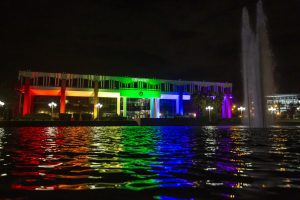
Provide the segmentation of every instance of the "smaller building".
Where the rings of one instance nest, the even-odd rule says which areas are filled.
[[[268,108],[270,112],[274,113],[279,116],[281,115],[283,119],[284,118],[298,118],[298,117],[300,114],[300,94],[276,94],[278,95],[267,96],[267,108]]]

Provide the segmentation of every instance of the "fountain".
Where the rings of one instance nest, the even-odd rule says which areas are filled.
[[[274,63],[272,57],[272,52],[269,43],[266,22],[266,17],[263,11],[263,6],[262,1],[257,2],[256,15],[256,29],[254,32],[251,27],[249,14],[247,8],[243,8],[242,25],[242,31],[241,35],[242,39],[242,61],[243,69],[244,103],[247,109],[247,116],[244,120],[244,124],[254,128],[258,128],[267,127],[272,124],[271,119],[267,114],[266,101],[265,97],[274,93],[274,77],[273,79]]]

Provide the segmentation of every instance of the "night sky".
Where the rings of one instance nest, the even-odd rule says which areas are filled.
[[[241,49],[240,36],[242,7],[246,5],[249,9],[253,21],[256,0],[163,0],[159,1],[125,0],[82,1],[78,3],[74,1],[26,1],[0,0],[1,37],[0,41],[1,55],[1,84],[12,82],[16,82],[18,70],[23,70],[93,74],[124,76],[152,77],[170,79],[176,79],[218,81],[233,82],[235,94],[238,98],[242,96],[241,65]],[[300,93],[299,79],[300,75],[300,0],[264,0],[264,6],[269,22],[269,34],[276,64],[276,77],[278,93]]]

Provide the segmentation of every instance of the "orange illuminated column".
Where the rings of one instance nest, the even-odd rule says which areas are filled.
[[[60,113],[65,113],[65,109],[66,97],[65,90],[66,92],[66,80],[64,79],[62,79],[61,87],[60,96]]]
[[[97,119],[98,115],[98,111],[96,105],[98,102],[98,81],[94,81],[94,119]]]
[[[24,94],[23,109],[23,116],[29,114],[30,114],[31,108],[31,101],[30,86],[30,78],[26,78],[25,81],[24,90]]]

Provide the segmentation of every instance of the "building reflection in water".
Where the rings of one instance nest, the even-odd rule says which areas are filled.
[[[18,135],[16,143],[17,144],[16,148],[13,152],[14,154],[11,160],[14,165],[14,171],[11,171],[12,180],[17,180],[11,184],[12,189],[39,190],[39,189],[50,190],[56,189],[57,185],[48,184],[57,176],[51,171],[56,167],[62,164],[62,163],[58,161],[60,159],[57,153],[59,150],[59,145],[61,144],[61,140],[57,139],[57,128],[39,128],[18,128]]]
[[[181,128],[171,127],[140,127],[139,131],[127,129],[127,131],[122,132],[123,151],[121,152],[120,157],[122,156],[123,172],[129,174],[132,180],[129,180],[122,184],[122,188],[134,190],[140,190],[153,188],[182,187],[191,187],[191,182],[183,178],[179,178],[181,174],[186,174],[191,163],[191,158],[192,156],[188,134],[182,134]]]
[[[244,191],[256,193],[252,191],[264,192],[269,189],[276,188],[299,188],[299,141],[300,130],[279,129],[257,130],[239,128],[197,127],[64,127],[60,128],[50,127],[29,127],[25,128],[0,128],[0,188],[5,190],[73,190],[108,189],[119,189],[133,191],[153,192],[153,197],[159,199],[172,198],[176,196],[167,191],[178,192],[185,198],[190,198],[200,195],[205,195],[220,198],[239,198]]]
[[[122,128],[118,127],[92,127],[90,131],[91,137],[91,142],[89,146],[90,150],[89,156],[89,160],[90,168],[94,170],[89,174],[89,189],[117,188],[122,180],[123,166],[119,153],[123,150],[123,145],[121,141],[123,133]]]
[[[15,154],[12,159],[15,166],[14,167],[15,170],[11,172],[12,179],[15,180],[11,185],[12,189],[35,190],[78,189],[88,188],[83,184],[76,184],[76,180],[80,180],[87,177],[87,175],[81,175],[82,170],[89,168],[87,155],[89,142],[89,134],[85,134],[89,132],[83,128],[55,128],[51,127],[39,128],[18,128],[18,146],[14,152]],[[69,184],[69,179],[72,179],[72,184]]]
[[[249,137],[245,132],[238,129],[232,128],[224,128],[220,129],[216,127],[207,127],[205,131],[207,133],[206,137],[205,150],[205,155],[208,160],[206,170],[210,172],[209,179],[206,180],[205,184],[210,187],[220,188],[227,188],[226,192],[219,191],[219,195],[225,198],[237,198],[238,189],[245,187],[250,186],[250,184],[242,181],[248,176],[244,172],[251,169],[252,164],[246,161],[246,157],[252,153],[245,145]]]
[[[272,155],[273,163],[276,163],[272,167],[275,172],[270,182],[264,184],[263,187],[275,187],[276,185],[282,188],[300,188],[299,184],[300,180],[299,175],[299,159],[295,159],[300,156],[299,151],[294,151],[297,149],[297,145],[299,145],[299,140],[297,140],[296,135],[291,133],[287,130],[278,129],[278,130],[269,131],[269,142],[271,145],[268,153]]]
[[[179,178],[188,174],[192,165],[192,161],[195,155],[192,151],[192,147],[193,143],[191,141],[192,127],[180,127],[182,128],[174,127],[159,127],[161,128],[156,130],[156,137],[159,137],[158,142],[155,143],[155,151],[151,152],[151,155],[157,156],[157,162],[151,163],[152,171],[158,174],[158,178],[156,179],[159,183],[160,187],[166,188],[169,187],[174,188],[178,188],[193,187],[193,182],[185,178]],[[183,129],[189,129],[187,130],[181,130]]]

